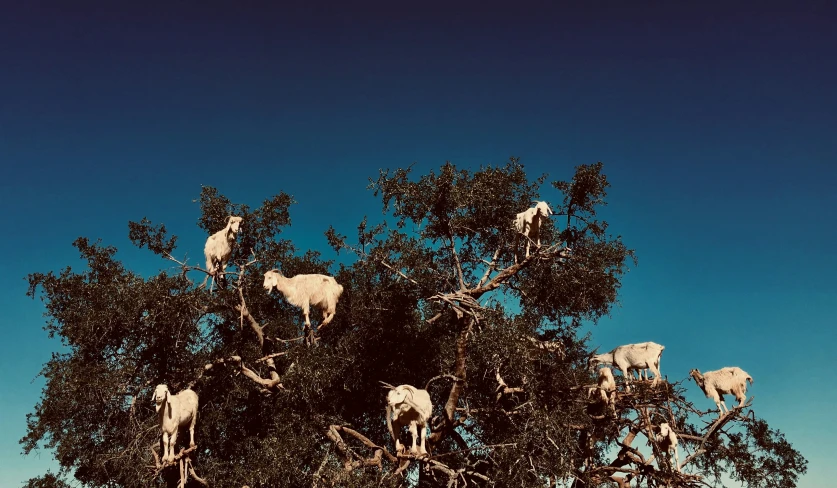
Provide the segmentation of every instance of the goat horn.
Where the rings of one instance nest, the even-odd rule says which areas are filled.
[[[382,381],[379,381],[380,384],[384,387],[390,389],[395,389],[395,386],[394,386]]]

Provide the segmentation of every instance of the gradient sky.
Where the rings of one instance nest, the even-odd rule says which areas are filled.
[[[0,196],[9,233],[0,246],[6,261],[0,304],[4,312],[0,359],[0,486],[13,487],[55,465],[47,451],[21,458],[18,441],[25,433],[25,413],[32,411],[44,382],[36,374],[58,344],[43,332],[42,304],[25,297],[27,273],[82,265],[70,242],[83,235],[117,246],[126,265],[147,275],[169,264],[128,242],[127,221],[147,217],[181,236],[178,252],[199,261],[205,236],[196,226],[200,184],[215,186],[234,201],[254,205],[282,190],[295,196],[289,236],[301,249],[315,248],[334,258],[322,234],[330,224],[350,236],[364,215],[380,216],[380,204],[364,186],[379,168],[415,165],[420,174],[449,160],[468,169],[518,156],[532,178],[546,171],[554,179],[570,178],[575,165],[603,161],[612,186],[604,216],[640,258],[624,281],[620,307],[591,330],[603,351],[621,344],[651,340],[666,345],[660,368],[672,380],[685,378],[692,367],[708,370],[738,365],[754,376],[755,410],[809,458],[809,473],[799,487],[832,487],[837,471],[832,455],[837,426],[831,414],[837,395],[829,372],[835,345],[837,173],[837,84],[835,12],[828,2],[699,2],[584,2],[584,10],[551,2],[457,2],[459,8],[424,2],[408,11],[389,3],[351,2],[352,8],[306,2],[250,2],[245,6],[216,2],[0,2]],[[689,381],[690,399],[706,410],[713,404]],[[557,201],[557,192],[546,186],[541,197]]]

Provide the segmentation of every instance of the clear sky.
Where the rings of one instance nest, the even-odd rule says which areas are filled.
[[[829,370],[835,346],[837,166],[837,84],[835,12],[828,2],[570,2],[535,2],[455,2],[459,7],[397,2],[247,2],[247,6],[216,2],[10,2],[0,2],[0,196],[8,232],[0,247],[6,260],[0,304],[4,312],[0,356],[0,486],[14,487],[54,465],[48,452],[21,458],[18,443],[44,382],[35,376],[57,345],[43,330],[42,305],[25,297],[27,273],[81,265],[70,243],[81,234],[117,246],[126,265],[147,274],[169,264],[130,246],[126,222],[146,216],[181,236],[178,252],[199,260],[205,237],[196,226],[200,184],[215,186],[234,201],[255,205],[281,190],[296,196],[289,236],[301,247],[329,251],[323,233],[330,224],[350,235],[364,214],[380,216],[380,204],[364,186],[379,169],[416,163],[420,174],[447,161],[470,168],[520,155],[531,177],[547,171],[553,179],[570,178],[574,165],[601,161],[613,187],[603,216],[638,254],[639,263],[624,280],[620,308],[594,328],[594,344],[606,350],[621,344],[653,340],[666,346],[660,369],[672,380],[686,377],[689,370],[738,365],[754,376],[755,411],[786,436],[811,461],[802,488],[832,486],[837,474],[832,448],[837,428],[831,414],[837,395]],[[690,381],[690,398],[704,409],[713,406]],[[557,192],[545,186],[542,198],[557,199]]]

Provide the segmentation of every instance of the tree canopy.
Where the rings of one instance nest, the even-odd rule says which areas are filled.
[[[179,486],[388,486],[627,486],[638,481],[649,486],[719,486],[724,475],[751,487],[794,487],[807,462],[779,432],[757,417],[750,403],[723,415],[699,410],[686,398],[681,383],[637,381],[629,393],[619,385],[612,414],[597,398],[595,377],[586,365],[590,352],[582,326],[606,316],[615,304],[624,274],[636,256],[596,213],[606,202],[608,182],[601,163],[578,166],[568,180],[551,182],[554,215],[540,226],[540,243],[527,258],[515,245],[514,217],[540,199],[547,175],[531,179],[516,158],[506,164],[469,171],[448,163],[425,175],[415,176],[410,168],[381,171],[367,186],[384,206],[380,224],[363,217],[351,238],[332,227],[324,230],[328,244],[346,261],[337,265],[315,250],[298,249],[282,232],[291,222],[292,197],[284,192],[267,199],[257,208],[232,202],[212,186],[200,190],[198,226],[208,235],[221,230],[230,214],[243,217],[223,286],[201,286],[204,270],[189,264],[166,225],[143,219],[128,224],[130,241],[160,256],[161,271],[143,277],[118,260],[116,248],[81,236],[74,243],[85,266],[29,275],[29,296],[42,298],[48,319],[44,329],[66,346],[43,366],[46,385],[21,440],[25,454],[40,447],[54,448],[62,472],[29,480],[28,487],[62,487],[70,477],[90,487]],[[380,382],[428,389],[433,403],[427,457],[395,452],[384,418],[385,390]],[[301,311],[280,294],[264,292],[263,273],[276,268],[286,276],[317,273],[333,276],[344,287],[333,322],[319,330],[319,314],[312,309],[313,330],[305,330]],[[173,393],[191,387],[200,397],[195,449],[188,448],[188,435],[180,435],[176,465],[164,465],[160,459],[160,429],[151,396],[156,384],[167,384]],[[679,437],[682,468],[679,472],[656,442],[655,425],[670,423]]]

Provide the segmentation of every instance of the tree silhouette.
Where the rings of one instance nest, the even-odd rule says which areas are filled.
[[[142,277],[117,260],[115,248],[82,237],[73,242],[86,266],[29,275],[29,296],[42,298],[48,319],[45,329],[65,345],[42,368],[47,383],[21,442],[26,453],[41,446],[52,448],[63,472],[29,480],[28,487],[66,486],[62,478],[73,477],[86,486],[445,486],[628,486],[632,480],[648,486],[714,486],[726,475],[753,487],[793,487],[807,463],[782,435],[754,415],[751,402],[722,416],[697,410],[685,397],[681,382],[640,382],[627,394],[620,384],[613,410],[589,393],[597,384],[585,364],[590,351],[579,327],[607,315],[617,298],[621,277],[636,257],[595,213],[605,202],[608,184],[600,163],[578,166],[571,179],[550,184],[560,197],[549,202],[556,214],[541,227],[541,245],[527,258],[514,248],[513,217],[539,199],[546,174],[530,181],[518,160],[469,172],[448,164],[414,179],[410,168],[382,171],[368,186],[383,202],[384,221],[373,226],[365,216],[351,239],[330,227],[325,233],[329,245],[351,263],[336,265],[312,249],[302,252],[281,234],[290,221],[291,196],[281,193],[255,208],[233,203],[210,186],[201,189],[199,226],[207,236],[222,228],[229,214],[244,217],[223,288],[210,290],[198,284],[205,270],[189,264],[164,225],[144,220],[128,223],[131,242],[160,256],[167,267],[154,276]],[[263,273],[277,267],[287,276],[312,273],[332,274],[344,288],[334,321],[322,330],[305,331],[300,310],[262,288]],[[434,405],[427,457],[395,452],[384,419],[385,391],[379,382],[428,389]],[[160,463],[160,432],[150,393],[162,382],[175,392],[191,386],[201,398],[194,450],[181,437],[175,465]],[[679,435],[682,467],[678,472],[655,442],[654,428],[667,421]]]

